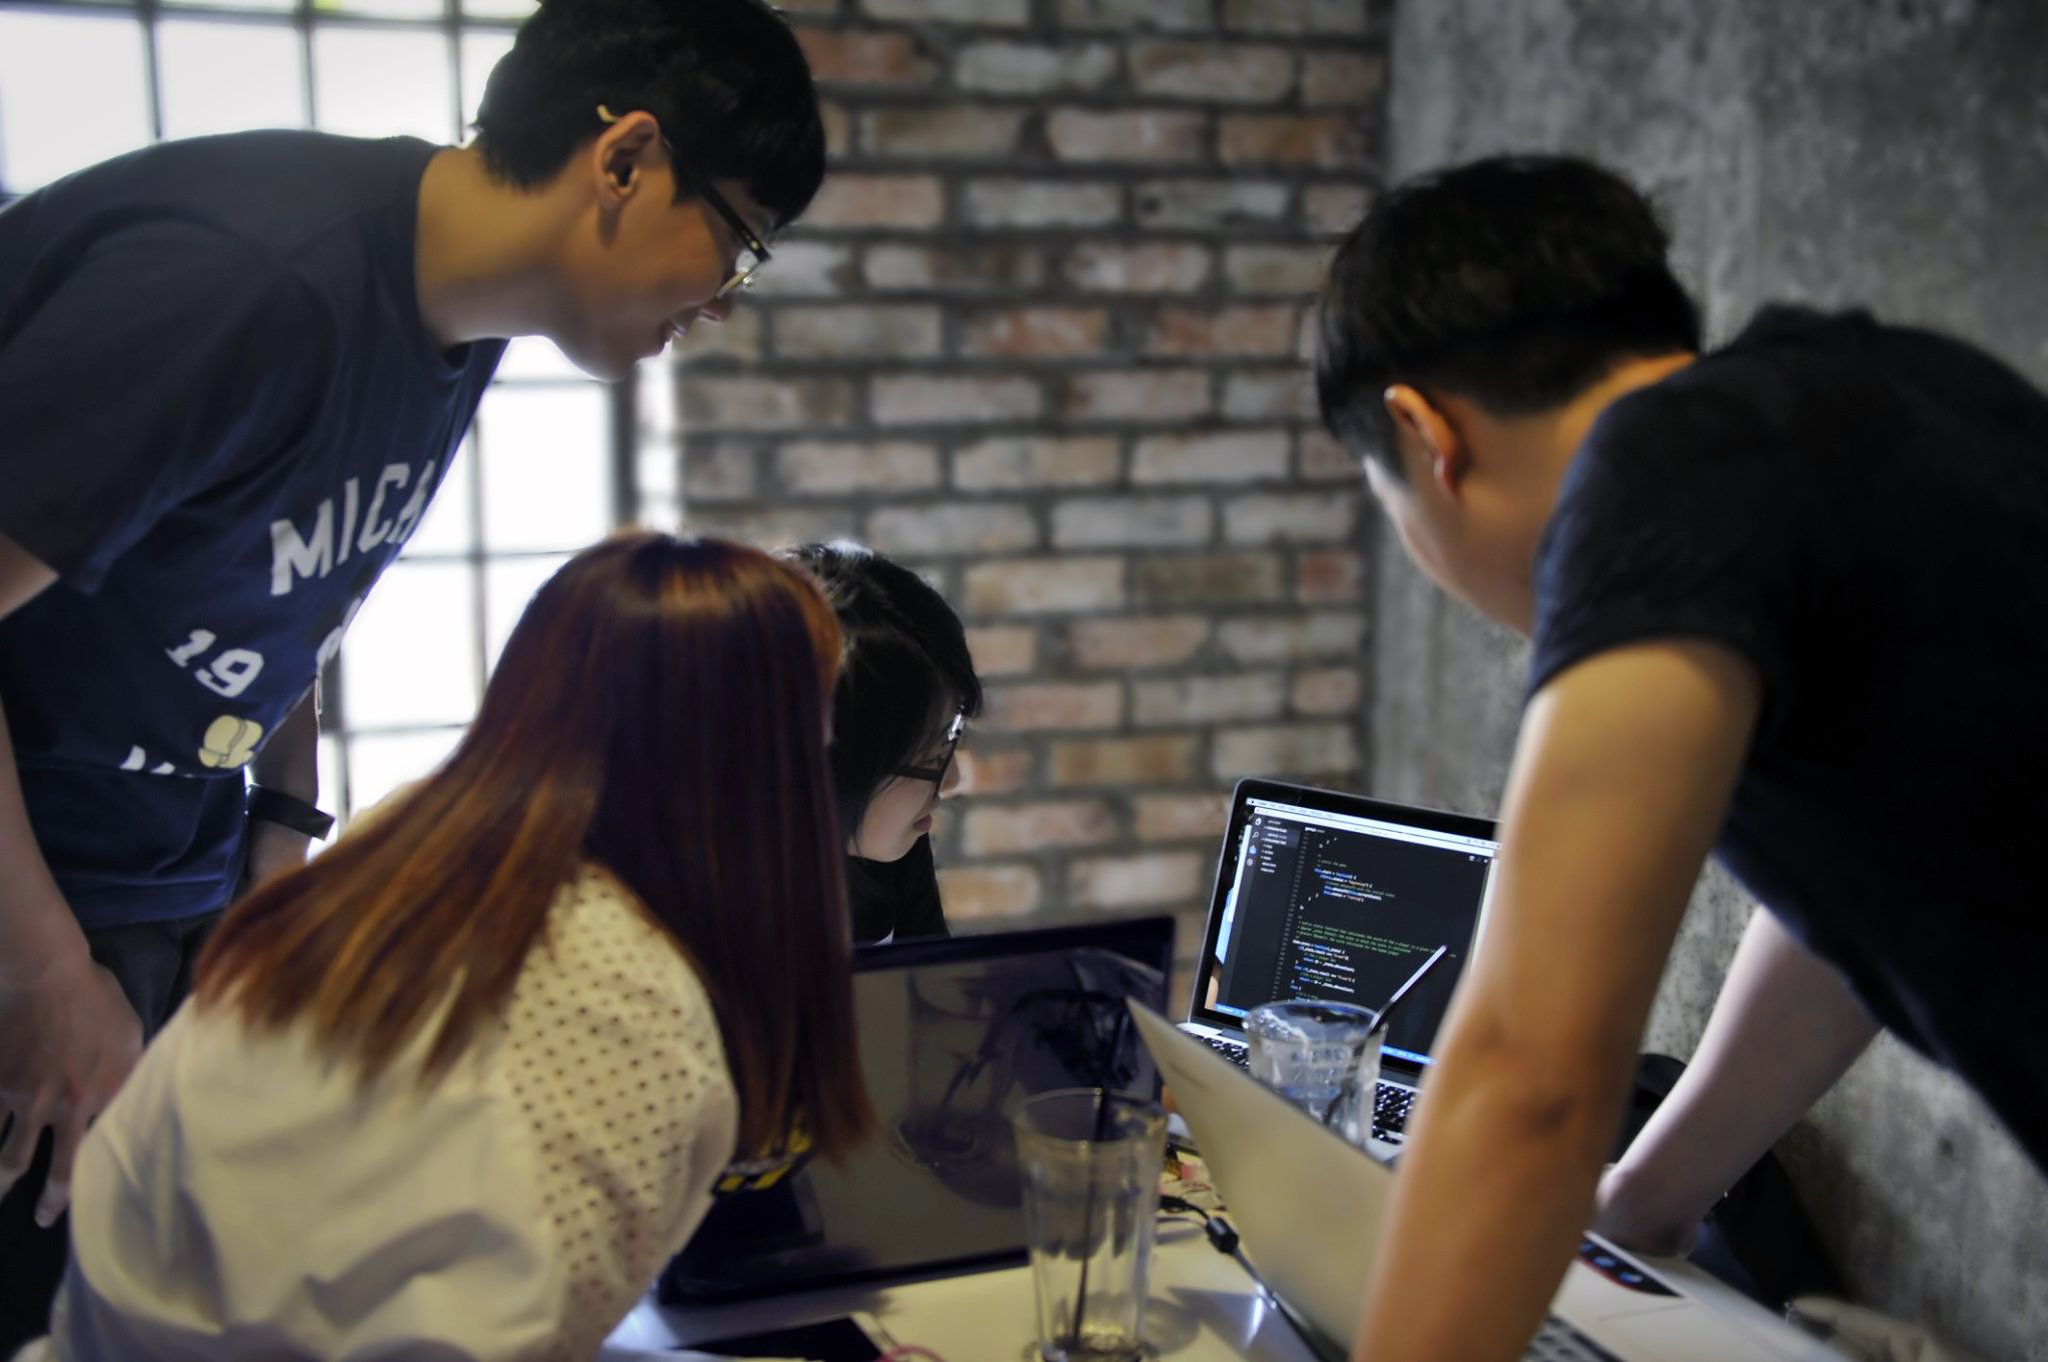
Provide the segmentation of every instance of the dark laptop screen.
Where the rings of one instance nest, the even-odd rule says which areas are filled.
[[[1313,999],[1377,1007],[1441,945],[1449,954],[1392,1021],[1385,1055],[1416,1067],[1430,1063],[1430,1048],[1476,933],[1498,845],[1490,821],[1265,782],[1241,784],[1224,846],[1191,1018],[1235,1028],[1253,1006],[1279,999]]]

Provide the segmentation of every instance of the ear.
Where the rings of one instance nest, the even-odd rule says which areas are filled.
[[[1470,464],[1470,452],[1457,428],[1441,407],[1419,390],[1407,384],[1394,384],[1385,390],[1382,401],[1395,429],[1398,444],[1414,447],[1426,467],[1427,475],[1449,495],[1456,496]]]
[[[595,180],[594,187],[599,205],[614,212],[639,191],[644,181],[643,168],[660,142],[660,128],[656,118],[644,111],[633,111],[619,116],[605,126],[595,141],[591,154],[590,168]]]

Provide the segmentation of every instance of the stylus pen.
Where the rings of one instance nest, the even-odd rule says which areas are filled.
[[[1448,945],[1440,945],[1420,967],[1407,978],[1380,1009],[1374,1021],[1367,1031],[1367,1039],[1386,1028],[1389,1018],[1396,1008],[1448,952]]]

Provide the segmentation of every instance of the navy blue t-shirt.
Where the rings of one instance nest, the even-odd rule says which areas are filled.
[[[1598,419],[1573,463],[1539,553],[1532,694],[1563,669],[1600,650],[1655,637],[1710,638],[1750,660],[1762,678],[1763,712],[1716,848],[1719,859],[1813,951],[1836,964],[1884,1026],[1974,1084],[2044,1168],[2048,1168],[2048,986],[2048,898],[2038,853],[2048,805],[2048,397],[1981,352],[1943,337],[1847,315],[1770,308],[1728,347],[1613,405]]]
[[[61,579],[0,625],[0,689],[35,837],[76,914],[88,928],[188,916],[225,904],[240,873],[245,765],[304,696],[370,587],[421,520],[504,349],[496,340],[441,352],[424,329],[414,275],[418,185],[437,147],[412,139],[366,141],[295,132],[264,132],[164,143],[63,179],[0,212],[0,529]]]

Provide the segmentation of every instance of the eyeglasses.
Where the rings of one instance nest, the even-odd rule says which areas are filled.
[[[956,752],[966,727],[966,714],[956,712],[948,728],[939,757],[934,766],[899,765],[888,768],[888,773],[893,776],[930,781],[936,786],[942,786],[948,775]]]
[[[661,141],[671,161],[672,172],[722,218],[752,257],[751,262],[736,261],[734,271],[713,294],[713,299],[722,299],[751,286],[759,272],[771,260],[771,253],[762,239],[752,230],[726,197],[709,181],[689,171],[673,143],[663,134]],[[595,110],[601,122],[609,126],[619,118],[602,104]]]

